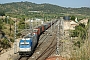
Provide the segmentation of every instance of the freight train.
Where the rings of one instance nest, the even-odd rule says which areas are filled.
[[[58,21],[59,20],[55,20],[53,21],[51,22],[53,23],[50,22],[43,24],[40,26],[34,28],[32,33],[27,34],[27,35],[20,40],[19,45],[19,55],[31,55],[34,51],[34,50],[36,47],[38,43],[40,35],[44,32],[49,28],[50,28],[51,24],[52,24],[52,25]]]

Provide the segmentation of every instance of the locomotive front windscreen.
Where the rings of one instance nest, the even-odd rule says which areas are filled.
[[[20,42],[20,48],[29,48],[31,46],[29,45],[31,44],[27,43],[22,42],[21,44]]]
[[[31,40],[26,40],[28,39],[22,40],[24,39],[20,40],[19,47],[22,48],[29,48],[31,46],[32,42]]]

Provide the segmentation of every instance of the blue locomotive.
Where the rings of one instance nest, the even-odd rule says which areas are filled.
[[[29,34],[27,35],[23,38],[20,40],[19,45],[19,55],[31,55],[34,50],[35,47],[37,43],[37,35],[35,34]]]

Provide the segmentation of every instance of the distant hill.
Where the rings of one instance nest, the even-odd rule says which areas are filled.
[[[59,6],[46,3],[42,4],[38,4],[30,2],[12,2],[14,3],[10,3],[0,4],[0,12],[4,11],[6,13],[18,13],[18,14],[22,13],[26,14],[30,11],[40,11],[46,13],[68,13],[75,14],[73,13],[83,14],[90,15],[89,11],[90,13],[90,8],[88,7],[74,8],[68,8]]]

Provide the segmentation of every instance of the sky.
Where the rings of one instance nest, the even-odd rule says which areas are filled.
[[[52,4],[64,7],[68,7],[75,8],[86,7],[90,7],[90,0],[0,0],[0,4],[6,3],[17,2],[26,1],[35,3],[39,4],[46,3]]]

